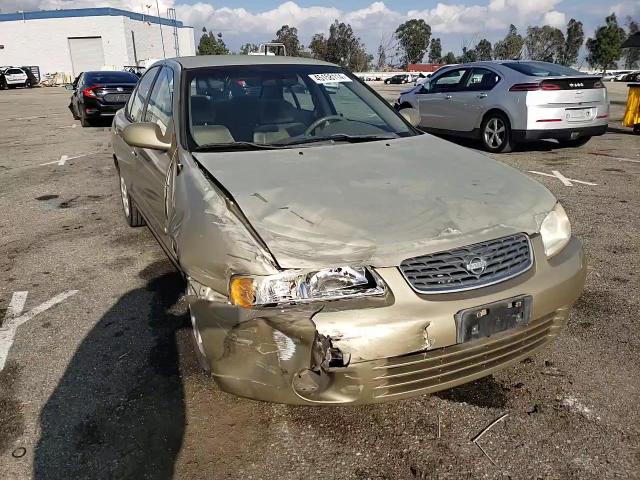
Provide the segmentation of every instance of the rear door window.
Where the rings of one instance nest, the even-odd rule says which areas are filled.
[[[498,74],[488,69],[482,68],[473,68],[471,73],[465,82],[464,91],[487,91],[492,89],[500,80],[500,78]]]
[[[126,111],[130,121],[134,122],[138,122],[142,121],[142,115],[145,103],[155,77],[159,71],[159,67],[153,67],[144,74],[130,98]]]

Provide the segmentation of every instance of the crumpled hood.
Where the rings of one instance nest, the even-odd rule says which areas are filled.
[[[430,135],[422,135],[397,140],[276,150],[215,153],[195,153],[194,157],[229,191],[255,229],[265,242],[281,268],[313,268],[344,264],[361,264],[379,267],[398,265],[404,259],[519,232],[536,233],[544,216],[555,206],[555,197],[542,185],[516,170],[481,154]]]

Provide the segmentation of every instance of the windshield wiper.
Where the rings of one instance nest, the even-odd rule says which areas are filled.
[[[268,144],[260,144],[252,142],[240,141],[224,143],[215,143],[200,145],[197,146],[192,150],[197,152],[202,151],[222,151],[245,150],[268,150],[282,148],[281,146]]]
[[[350,143],[357,143],[384,140],[397,139],[398,135],[350,135],[344,134],[336,134],[328,136],[312,137],[301,139],[295,141],[279,144],[278,145],[286,146],[333,141],[342,141]]]

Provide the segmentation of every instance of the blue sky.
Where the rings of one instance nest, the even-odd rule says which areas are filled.
[[[176,7],[178,19],[195,27],[197,39],[203,26],[216,32],[221,32],[229,47],[236,50],[246,42],[258,43],[272,39],[279,27],[284,24],[297,27],[301,41],[306,45],[313,34],[327,31],[334,18],[351,24],[372,54],[381,42],[389,40],[396,26],[410,18],[423,18],[432,28],[432,36],[441,38],[444,51],[460,52],[463,46],[473,47],[483,37],[493,42],[503,38],[510,23],[516,24],[521,33],[525,33],[527,26],[549,24],[564,30],[569,18],[575,18],[583,22],[586,36],[592,35],[596,26],[603,23],[605,15],[616,11],[622,23],[628,14],[640,21],[640,0],[391,0],[385,1],[365,0],[160,0],[162,13],[169,7]],[[0,0],[0,8],[4,11],[109,6],[141,12],[144,4],[152,4],[155,13],[155,1],[143,0]]]

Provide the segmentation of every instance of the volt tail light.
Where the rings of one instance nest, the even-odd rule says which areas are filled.
[[[534,91],[542,90],[545,91],[557,90],[561,90],[561,86],[557,84],[553,83],[547,83],[544,82],[540,83],[526,83],[514,84],[509,90],[513,92]]]

